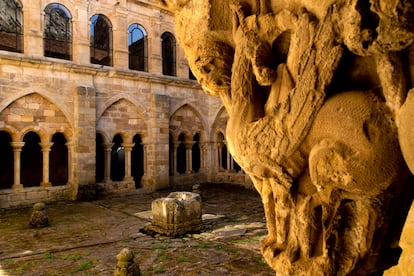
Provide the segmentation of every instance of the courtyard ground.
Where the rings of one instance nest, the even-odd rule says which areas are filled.
[[[162,236],[149,236],[139,231],[151,221],[151,203],[154,199],[166,196],[172,191],[164,191],[152,193],[144,190],[138,190],[130,194],[103,197],[95,200],[47,204],[50,227],[32,229],[28,225],[32,208],[0,211],[0,275],[113,275],[116,262],[116,255],[126,246],[134,252],[143,275],[274,275],[273,271],[264,263],[259,251],[259,241],[266,233],[265,221],[260,198],[256,191],[222,185],[213,186],[202,186],[201,193],[203,204],[203,222],[206,230],[201,233],[185,235],[177,238],[169,238]]]
[[[0,211],[0,276],[37,275],[113,275],[116,262],[116,255],[126,246],[134,252],[143,275],[195,275],[199,276],[210,275],[276,275],[263,260],[259,251],[259,241],[266,233],[265,220],[261,200],[256,191],[231,186],[215,184],[202,186],[200,192],[203,202],[203,222],[206,228],[202,233],[185,235],[175,238],[169,238],[161,236],[149,236],[139,231],[151,221],[151,203],[154,199],[167,196],[171,191],[160,191],[154,193],[140,189],[129,194],[102,197],[92,201],[60,202],[46,205],[51,226],[34,230],[28,226],[31,208]],[[413,275],[413,245],[414,219],[411,211],[401,244],[404,249],[401,265],[385,273],[386,276],[397,275]]]

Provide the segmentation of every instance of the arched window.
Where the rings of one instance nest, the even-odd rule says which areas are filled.
[[[43,157],[41,146],[39,145],[40,141],[40,138],[37,133],[33,132],[29,132],[24,136],[23,141],[25,143],[22,149],[21,156],[21,181],[24,187],[40,186],[42,179]]]
[[[9,189],[12,187],[14,179],[14,161],[13,150],[10,144],[12,140],[11,136],[5,131],[0,131],[0,157],[1,155],[0,162],[0,189]]]
[[[4,50],[9,51],[23,53],[23,36],[22,7],[17,1],[13,0],[4,0],[0,2],[0,11],[2,11],[0,18],[0,50]]]
[[[147,71],[147,34],[145,30],[141,25],[135,23],[130,25],[128,29],[128,39],[129,61],[129,69],[141,71]]]
[[[175,76],[176,74],[176,45],[174,36],[171,33],[167,32],[163,33],[161,37],[162,41],[162,62],[163,74],[166,75]]]
[[[90,62],[94,64],[106,65],[107,66],[112,66],[112,27],[110,22],[105,15],[97,14],[92,16],[90,20]]]
[[[72,38],[72,32],[71,15],[69,11],[63,5],[56,3],[52,3],[47,6],[44,11],[45,12],[44,21],[44,55],[47,57],[59,58],[62,59],[71,60],[72,56],[71,54]]]

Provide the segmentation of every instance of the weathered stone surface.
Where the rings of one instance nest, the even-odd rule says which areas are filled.
[[[139,266],[135,261],[135,256],[133,252],[128,248],[123,248],[120,252],[116,257],[117,261],[117,264],[114,271],[114,276],[139,276],[141,275],[140,271]]]
[[[48,215],[46,210],[46,206],[43,202],[39,202],[35,204],[34,204],[32,213],[30,217],[30,221],[29,223],[32,228],[39,228],[49,226],[49,222]]]
[[[202,207],[200,195],[192,192],[172,192],[166,197],[157,199],[152,202],[152,223],[146,227],[145,231],[150,232],[154,232],[169,236],[176,236],[191,232],[196,232],[203,229],[202,218]]]
[[[411,138],[413,126],[411,113],[413,76],[414,7],[410,1],[363,0],[291,1],[263,0],[238,1],[186,0],[164,0],[166,7],[175,13],[176,32],[193,72],[207,93],[220,96],[229,116],[226,135],[228,148],[237,162],[251,177],[262,198],[266,214],[268,234],[261,244],[262,253],[269,265],[280,275],[367,275],[379,273],[397,263],[401,252],[398,244],[402,228],[413,197],[412,161],[414,157]]]

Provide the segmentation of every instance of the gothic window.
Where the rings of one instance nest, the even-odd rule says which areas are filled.
[[[145,30],[141,25],[135,23],[130,25],[128,29],[128,39],[129,61],[129,69],[141,71],[147,71],[147,34]]]
[[[105,15],[97,14],[92,16],[90,20],[90,59],[91,63],[109,66],[112,66],[112,27],[110,22]]]
[[[72,32],[71,15],[67,9],[62,4],[52,3],[47,6],[44,11],[45,12],[44,21],[44,54],[46,57],[50,57],[62,59],[71,60],[72,56],[71,54],[72,38]]]
[[[4,0],[0,2],[0,50],[4,50],[9,51],[23,53],[23,36],[22,7],[18,1],[12,0]]]
[[[114,144],[112,148],[111,155],[111,180],[114,181],[121,181],[124,179],[125,175],[125,153],[123,145],[122,147],[123,140],[120,134],[118,134],[114,136],[112,143]]]
[[[68,181],[68,149],[66,143],[66,139],[62,133],[55,133],[52,138],[52,142],[53,144],[51,148],[50,155],[49,169],[50,177],[50,181],[52,184],[52,186],[66,185]]]
[[[13,150],[10,144],[12,141],[11,137],[8,133],[4,131],[0,131],[0,157],[1,155],[0,162],[0,189],[9,189],[12,187],[14,179],[14,161]]]
[[[42,150],[40,144],[40,138],[37,133],[33,132],[28,132],[23,139],[24,145],[22,149],[21,156],[21,181],[24,187],[28,187],[39,186],[42,181],[43,157]]]
[[[176,74],[176,52],[175,54],[176,49],[176,45],[174,36],[171,33],[167,32],[161,36],[162,42],[162,64],[163,74],[166,75],[175,76]]]

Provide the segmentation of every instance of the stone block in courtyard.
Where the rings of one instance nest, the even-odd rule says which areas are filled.
[[[190,192],[172,192],[166,197],[157,199],[152,202],[152,223],[146,226],[144,230],[148,233],[157,233],[168,236],[176,236],[188,233],[201,231],[203,229],[202,218],[202,202],[199,194]]]

